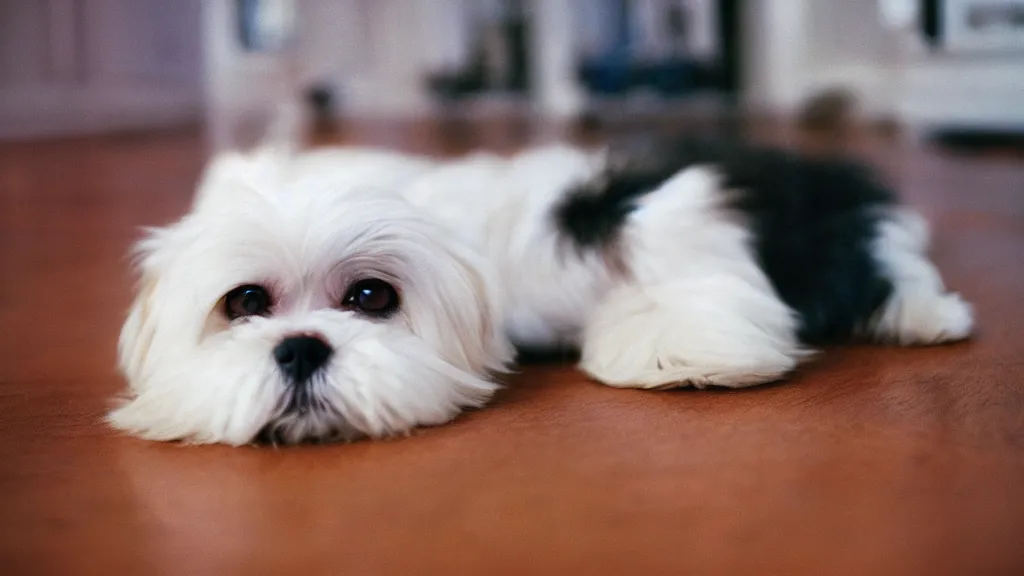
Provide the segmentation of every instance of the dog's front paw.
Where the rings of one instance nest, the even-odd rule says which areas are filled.
[[[598,381],[616,387],[659,389],[689,386],[702,387],[715,386],[736,388],[776,381],[784,376],[810,354],[796,340],[796,322],[792,312],[769,291],[736,277],[720,276],[685,280],[641,288],[626,286],[606,296],[586,327],[582,344],[580,368]]]
[[[796,367],[801,358],[776,352],[757,362],[746,363],[741,361],[728,364],[708,359],[703,363],[668,354],[652,354],[637,350],[624,349],[616,353],[610,351],[602,352],[591,350],[581,358],[580,369],[597,381],[613,387],[661,390],[692,386],[698,388],[713,386],[736,388],[757,385],[779,380]]]

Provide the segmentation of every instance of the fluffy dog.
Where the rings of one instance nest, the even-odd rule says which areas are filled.
[[[449,421],[465,408],[484,405],[497,387],[494,376],[506,370],[519,350],[578,350],[581,369],[599,382],[616,387],[747,386],[781,379],[822,343],[857,338],[912,346],[964,339],[972,333],[972,310],[958,295],[948,292],[927,255],[927,227],[919,215],[897,205],[894,195],[862,168],[841,162],[806,160],[784,152],[685,140],[644,147],[590,151],[562,145],[535,149],[508,158],[484,154],[446,161],[368,149],[328,149],[288,155],[268,149],[214,158],[203,177],[191,212],[176,224],[152,231],[137,247],[141,284],[119,341],[120,366],[130,384],[126,399],[109,417],[114,426],[147,439],[244,444],[261,438],[280,443],[390,436]]]

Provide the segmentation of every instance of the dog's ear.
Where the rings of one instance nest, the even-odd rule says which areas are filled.
[[[255,195],[272,194],[280,188],[279,184],[284,182],[291,157],[287,151],[277,147],[261,147],[248,152],[224,152],[215,156],[209,161],[200,178],[192,204],[192,212],[201,212],[221,202],[236,202],[241,199]]]
[[[147,275],[142,278],[139,289],[120,334],[118,350],[120,368],[131,384],[140,380],[143,365],[153,338],[154,332],[152,322],[152,298],[157,286],[157,278],[151,275]]]
[[[290,99],[284,99],[276,105],[265,131],[256,144],[249,148],[228,148],[215,151],[200,178],[192,204],[194,212],[215,198],[221,197],[226,193],[251,193],[264,190],[268,183],[280,178],[290,160],[306,147],[309,137],[308,131],[309,121],[303,105]]]
[[[156,320],[154,316],[155,296],[160,284],[159,266],[156,257],[156,251],[164,241],[163,237],[167,231],[163,229],[152,229],[147,232],[147,237],[138,243],[134,249],[135,267],[139,275],[135,296],[120,334],[118,345],[118,355],[119,367],[133,389],[143,379],[145,365],[156,330]]]
[[[200,177],[192,204],[192,212],[198,211],[219,197],[229,193],[245,192],[247,181],[253,177],[249,174],[255,169],[255,163],[252,157],[244,153],[231,151],[218,154],[209,161]]]
[[[464,353],[464,360],[475,372],[507,372],[514,358],[514,350],[505,330],[503,304],[498,288],[497,273],[488,262],[472,251],[453,248],[451,252],[458,264],[463,287],[469,289],[458,298],[441,300],[440,304],[448,317],[455,318],[462,316],[467,318],[459,324],[467,329],[444,332],[439,337],[446,339],[453,339],[458,342],[457,349]],[[476,309],[467,315],[470,308]],[[445,349],[454,349],[451,345]]]

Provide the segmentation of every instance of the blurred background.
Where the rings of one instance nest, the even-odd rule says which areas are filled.
[[[518,118],[537,130],[569,123],[598,124],[672,117],[705,119],[726,130],[739,119],[771,117],[822,127],[855,120],[903,127],[912,135],[971,138],[1016,138],[1024,128],[1024,0],[207,0],[0,0],[0,139],[20,139],[115,131],[203,125],[213,146],[244,145],[284,99],[300,102],[314,126],[329,130],[344,122],[425,118]]]

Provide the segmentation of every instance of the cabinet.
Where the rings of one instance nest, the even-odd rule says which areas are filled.
[[[201,0],[33,0],[0,0],[0,138],[53,136],[132,128],[150,128],[199,120],[202,108]]]

